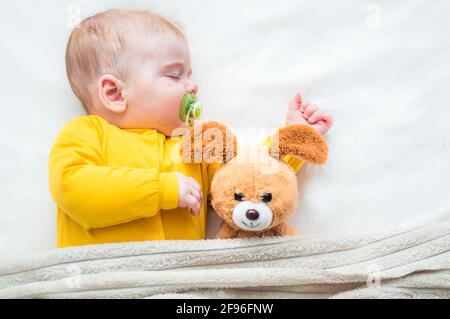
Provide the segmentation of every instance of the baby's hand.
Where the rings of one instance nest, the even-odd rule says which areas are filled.
[[[305,124],[309,125],[317,130],[320,134],[325,135],[331,127],[333,122],[332,118],[328,115],[319,111],[317,105],[311,104],[307,101],[303,100],[300,93],[296,93],[289,105],[288,111],[286,115],[286,124]]]
[[[192,209],[191,214],[194,215],[200,215],[200,210],[202,205],[203,197],[202,191],[200,186],[194,178],[185,175],[180,173],[176,173],[178,180],[178,207],[183,208],[189,207],[188,208]]]

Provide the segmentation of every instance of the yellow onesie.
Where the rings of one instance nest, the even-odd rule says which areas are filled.
[[[211,181],[220,164],[182,163],[179,154],[179,144],[182,137],[167,137],[153,129],[121,129],[98,116],[89,115],[75,118],[66,124],[57,138],[49,156],[49,180],[51,196],[57,205],[57,247],[93,244],[132,241],[175,239],[205,239],[205,231],[207,208],[207,196],[205,196],[200,215],[192,217],[187,208],[177,208],[178,198],[178,184],[176,172],[191,176],[201,185],[204,194],[208,194]],[[300,159],[288,156],[283,159],[297,172],[304,163]]]

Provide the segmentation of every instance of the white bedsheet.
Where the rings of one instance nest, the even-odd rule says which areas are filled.
[[[82,17],[112,7],[149,8],[181,22],[190,38],[194,76],[200,87],[199,95],[206,106],[203,118],[219,120],[234,128],[281,126],[288,102],[297,90],[335,118],[334,127],[329,131],[330,161],[323,167],[305,166],[299,175],[301,189],[298,208],[292,221],[305,236],[373,231],[395,227],[413,226],[450,218],[450,106],[448,93],[450,86],[450,2],[442,0],[364,1],[356,0],[334,1],[188,1],[104,1],[100,3],[85,0],[71,1],[10,1],[3,2],[0,14],[0,80],[3,122],[0,128],[0,191],[2,203],[0,218],[0,258],[49,249],[55,246],[56,226],[55,209],[47,187],[47,154],[56,135],[66,121],[84,112],[70,91],[65,77],[64,52],[70,29],[67,24],[78,5]]]

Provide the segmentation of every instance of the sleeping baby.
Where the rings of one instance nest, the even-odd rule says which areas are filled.
[[[68,122],[57,137],[49,156],[49,180],[52,197],[57,205],[57,247],[116,242],[173,239],[205,239],[207,197],[212,179],[220,164],[182,163],[173,160],[171,155],[179,146],[182,137],[171,134],[185,125],[179,116],[179,108],[182,98],[186,92],[196,95],[199,86],[191,80],[192,71],[187,39],[180,29],[166,18],[147,11],[110,10],[85,19],[71,34],[66,51],[66,69],[71,88],[83,105],[88,115],[78,117]],[[333,123],[331,117],[319,111],[317,106],[306,102],[298,92],[289,104],[285,124],[309,124],[322,134],[326,133]],[[303,162],[299,158],[291,158],[288,162],[294,170],[299,170]]]

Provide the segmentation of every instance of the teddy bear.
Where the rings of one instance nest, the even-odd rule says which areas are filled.
[[[237,155],[237,143],[236,138],[226,126],[216,122],[205,122],[191,128],[189,134],[184,135],[181,145],[182,160],[197,162],[222,163],[213,178],[210,189],[211,203],[214,210],[224,222],[216,236],[218,239],[298,235],[297,229],[287,223],[288,217],[295,211],[298,193],[297,178],[296,174],[292,168],[282,160],[286,156],[294,156],[312,164],[324,164],[328,156],[328,147],[322,136],[311,127],[304,124],[288,125],[279,129],[272,137],[268,139],[268,144],[258,150],[257,161],[241,159]]]

